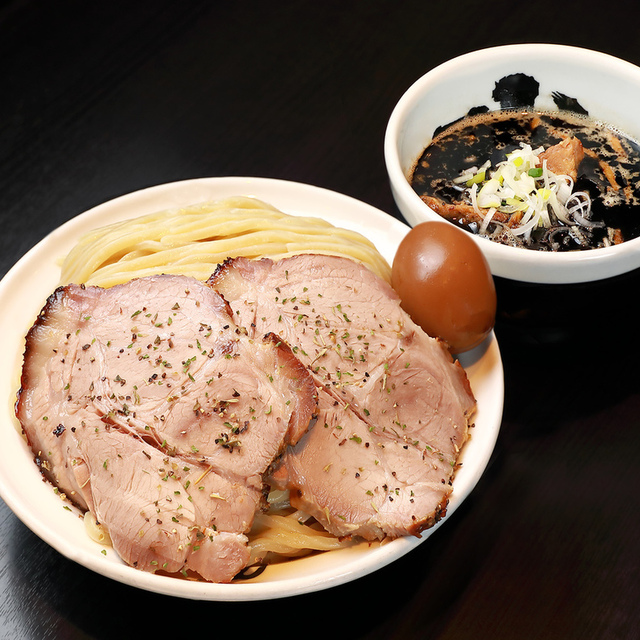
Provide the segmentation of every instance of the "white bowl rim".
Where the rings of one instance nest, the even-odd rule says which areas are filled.
[[[423,91],[439,78],[462,66],[468,66],[474,63],[496,59],[530,57],[534,55],[561,57],[572,60],[587,60],[590,65],[604,65],[632,78],[640,86],[640,67],[610,54],[571,45],[544,43],[521,43],[489,47],[469,52],[443,62],[420,77],[405,91],[391,113],[384,136],[384,156],[394,198],[403,200],[411,209],[426,213],[407,220],[413,226],[419,222],[431,219],[443,220],[438,214],[428,215],[430,211],[410,185],[401,165],[397,143],[406,116],[421,98]],[[613,277],[640,267],[640,238],[636,238],[614,246],[578,252],[542,252],[504,245],[473,236],[486,255],[494,275],[533,283],[550,284],[563,284],[587,282]]]

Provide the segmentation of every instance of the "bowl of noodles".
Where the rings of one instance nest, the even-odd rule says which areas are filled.
[[[41,539],[69,559],[107,577],[152,592],[199,600],[240,601],[280,598],[332,587],[371,573],[410,552],[447,521],[446,516],[420,537],[408,536],[382,542],[345,541],[326,534],[289,507],[286,493],[271,491],[268,510],[258,515],[248,535],[253,556],[269,560],[265,569],[223,584],[205,582],[191,575],[166,575],[142,571],[124,563],[110,544],[108,532],[58,492],[41,475],[13,413],[13,403],[18,389],[25,334],[48,296],[62,282],[72,281],[105,287],[153,273],[177,273],[205,279],[220,262],[232,255],[273,258],[308,251],[349,256],[387,279],[396,247],[409,229],[405,224],[370,206],[337,193],[297,183],[255,178],[211,178],[161,185],[117,198],[79,215],[51,233],[23,257],[0,283],[0,299],[11,311],[0,318],[7,355],[0,370],[0,386],[6,400],[1,428],[4,444],[0,459],[0,494],[11,510]],[[466,445],[448,509],[450,515],[469,494],[482,476],[493,450],[501,423],[503,392],[502,363],[494,335],[481,349],[464,354],[461,360],[478,401],[473,434]]]
[[[640,67],[606,54],[569,46],[546,44],[520,44],[490,48],[465,54],[432,69],[414,83],[399,100],[390,117],[385,135],[384,154],[392,192],[400,212],[412,226],[426,220],[445,219],[471,233],[482,249],[495,276],[519,282],[549,284],[585,283],[614,277],[640,268],[640,226],[637,221],[640,204],[640,118],[636,107],[640,98]]]

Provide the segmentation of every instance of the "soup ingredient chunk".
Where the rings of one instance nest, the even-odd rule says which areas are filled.
[[[137,279],[108,289],[70,285],[57,289],[51,296],[27,336],[25,357],[16,412],[41,471],[57,488],[82,509],[89,510],[108,529],[114,548],[125,562],[142,570],[173,572],[192,570],[208,581],[229,582],[249,560],[246,534],[257,510],[264,506],[264,474],[288,444],[295,444],[307,428],[318,403],[312,379],[287,346],[271,334],[250,337],[234,321],[226,301],[205,284],[189,277],[164,275]]]
[[[549,172],[556,175],[568,175],[575,184],[578,176],[578,168],[584,157],[584,149],[581,141],[577,138],[572,136],[565,139],[561,142],[546,149],[538,154],[538,160],[542,166],[546,163]]]
[[[496,311],[496,289],[487,261],[471,236],[447,222],[430,221],[421,223],[412,228],[399,245],[392,267],[392,285],[399,295],[403,309],[431,336],[438,337],[447,342],[453,353],[462,353],[480,344],[493,329]]]
[[[466,374],[441,341],[428,336],[401,307],[395,290],[365,267],[347,258],[306,254],[278,261],[237,259],[226,262],[209,281],[228,300],[240,322],[260,336],[266,331],[277,332],[311,373],[317,386],[319,410],[317,420],[297,445],[288,448],[270,478],[274,487],[289,490],[292,505],[314,516],[328,531],[338,536],[357,535],[370,539],[418,534],[445,514],[460,453],[468,435],[469,421],[476,407]]]

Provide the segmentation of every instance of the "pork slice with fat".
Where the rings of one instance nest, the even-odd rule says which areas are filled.
[[[294,444],[304,434],[316,409],[316,392],[311,377],[285,344],[271,333],[254,339],[235,322],[226,301],[203,282],[180,276],[152,276],[107,289],[69,285],[53,293],[28,335],[16,413],[43,474],[81,508],[90,509],[109,531],[116,550],[126,562],[148,571],[192,569],[208,580],[227,582],[244,566],[249,556],[245,536],[257,510],[264,505],[265,475],[288,444]]]
[[[584,157],[584,149],[580,139],[573,137],[568,137],[558,143],[549,147],[539,154],[538,158],[541,163],[546,161],[548,170],[556,174],[570,176],[575,183],[578,173],[578,168]]]
[[[426,335],[404,312],[393,289],[364,266],[350,259],[308,254],[277,261],[236,259],[222,265],[208,282],[228,300],[238,321],[258,336],[269,330],[278,333],[312,374],[319,391],[319,415],[314,427],[296,446],[288,449],[272,478],[273,485],[290,490],[292,504],[307,511],[337,536],[356,534],[370,539],[419,533],[439,520],[446,511],[460,452],[467,438],[469,422],[476,405],[466,374],[458,362],[453,360],[443,343]]]

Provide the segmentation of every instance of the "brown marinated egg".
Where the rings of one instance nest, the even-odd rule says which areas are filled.
[[[471,349],[481,343],[494,327],[496,312],[496,294],[494,282],[487,261],[476,243],[469,234],[447,222],[427,221],[413,227],[399,245],[392,267],[392,285],[400,297],[402,307],[426,333],[447,342],[452,353],[457,354]]]

